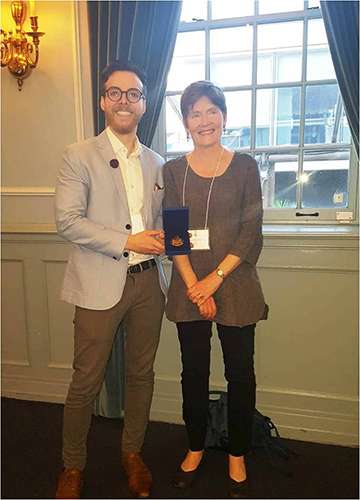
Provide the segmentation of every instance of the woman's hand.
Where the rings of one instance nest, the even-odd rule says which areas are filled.
[[[187,292],[187,296],[191,302],[200,306],[206,302],[217,290],[221,286],[223,279],[217,275],[215,271],[211,272],[211,273],[201,280],[196,282],[195,284],[188,288]]]
[[[216,304],[213,297],[209,297],[203,304],[199,306],[198,305],[200,314],[204,319],[209,320],[213,320],[216,314],[217,308],[216,309]]]

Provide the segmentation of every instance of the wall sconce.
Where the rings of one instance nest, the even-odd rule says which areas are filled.
[[[11,12],[16,26],[14,35],[10,30],[7,32],[1,29],[1,67],[7,66],[12,75],[17,78],[18,86],[18,91],[22,90],[23,80],[30,74],[32,69],[36,67],[39,59],[39,38],[46,33],[38,32],[38,26],[37,17],[34,13],[34,0],[30,0],[30,23],[32,32],[23,32],[23,26],[26,16],[27,5],[23,0],[11,1]]]

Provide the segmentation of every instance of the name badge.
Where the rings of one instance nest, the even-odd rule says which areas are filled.
[[[210,250],[209,229],[189,229],[189,232],[191,236],[190,240],[191,246],[191,250]]]

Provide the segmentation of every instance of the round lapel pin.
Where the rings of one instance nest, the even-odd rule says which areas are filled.
[[[119,164],[119,161],[116,159],[111,159],[110,162],[109,161],[111,167],[114,168],[118,168]]]

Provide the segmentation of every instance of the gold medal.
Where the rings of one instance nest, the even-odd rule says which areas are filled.
[[[171,245],[175,247],[179,247],[184,245],[184,243],[182,239],[181,239],[179,235],[175,235],[171,240]]]

